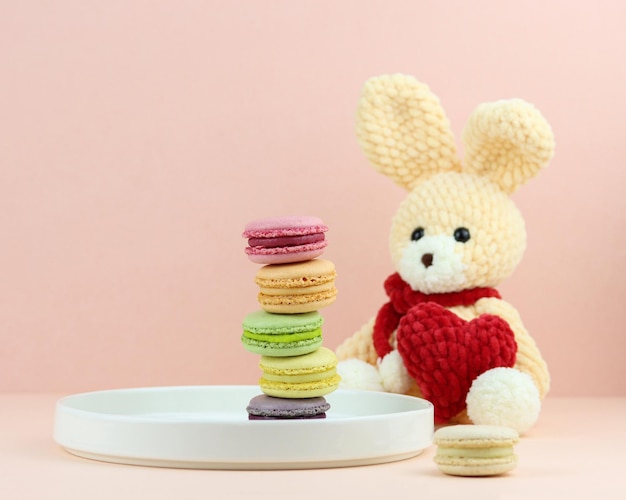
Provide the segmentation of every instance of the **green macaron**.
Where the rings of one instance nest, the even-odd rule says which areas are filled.
[[[324,318],[316,311],[297,314],[283,314],[269,313],[262,309],[249,314],[243,320],[243,334],[241,338],[242,344],[249,351],[260,355],[280,357],[304,355],[316,351],[322,344],[322,333],[321,328]]]

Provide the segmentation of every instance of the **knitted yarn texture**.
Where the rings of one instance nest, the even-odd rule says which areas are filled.
[[[372,371],[397,350],[406,374],[385,388],[425,397],[434,403],[437,422],[467,420],[469,414],[482,422],[497,421],[525,430],[537,419],[540,401],[549,390],[550,375],[536,343],[526,330],[515,307],[501,299],[495,288],[517,268],[527,244],[524,220],[509,195],[546,167],[554,152],[554,139],[548,122],[533,105],[519,98],[480,104],[470,116],[462,135],[465,154],[463,161],[458,157],[454,137],[440,101],[425,84],[410,76],[398,74],[373,77],[364,84],[358,106],[356,132],[359,144],[373,167],[408,192],[392,219],[388,245],[395,272],[384,283],[390,299],[373,318],[335,349],[339,360],[360,360],[368,365],[367,384],[373,388]],[[501,393],[512,404],[493,405]],[[395,357],[384,373],[396,373]],[[358,377],[357,364],[350,364],[350,373]],[[410,387],[401,381],[407,376],[415,383]],[[481,384],[472,392],[472,384],[480,378]],[[466,405],[471,392],[472,408]]]

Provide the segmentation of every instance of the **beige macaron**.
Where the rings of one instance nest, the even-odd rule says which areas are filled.
[[[501,426],[483,425],[455,425],[438,429],[434,436],[434,443],[438,446],[434,460],[441,471],[447,474],[461,476],[487,476],[503,474],[514,469],[517,464],[517,457],[514,452],[514,446],[519,440],[518,433],[513,429]]]
[[[254,280],[261,289],[257,299],[262,307],[266,312],[288,314],[310,312],[332,304],[336,300],[337,290],[334,282],[336,275],[335,267],[332,262],[324,259],[316,259],[303,262],[284,264],[267,265],[259,269]]]

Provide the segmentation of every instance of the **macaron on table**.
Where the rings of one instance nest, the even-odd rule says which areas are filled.
[[[260,372],[257,385],[157,387],[120,389],[72,395],[58,400],[55,415],[54,439],[73,455],[114,463],[181,468],[212,469],[303,469],[353,466],[392,462],[416,456],[433,443],[433,406],[423,399],[387,393],[338,389],[337,358],[332,350],[323,345],[323,318],[319,310],[334,303],[337,295],[335,266],[331,261],[320,258],[327,245],[325,233],[328,229],[318,217],[298,216],[260,219],[246,225],[243,235],[249,240],[245,252],[251,262],[261,265],[254,278],[259,287],[258,300],[260,309],[244,315],[238,335],[243,348],[256,356]]]
[[[460,476],[488,476],[504,474],[511,471],[516,467],[518,459],[514,452],[514,447],[519,441],[518,433],[511,428],[493,425],[454,425],[447,427],[442,427],[435,432],[434,440],[437,447],[437,451],[434,460],[440,470],[446,474]]]

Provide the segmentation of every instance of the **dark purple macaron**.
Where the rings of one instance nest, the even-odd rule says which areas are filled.
[[[326,418],[326,411],[330,410],[330,405],[324,397],[318,397],[299,399],[293,399],[273,397],[262,394],[251,399],[246,409],[248,413],[249,420],[274,420]]]

